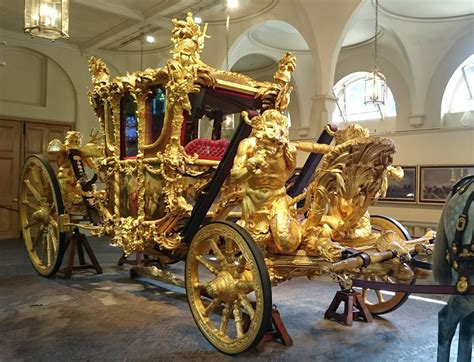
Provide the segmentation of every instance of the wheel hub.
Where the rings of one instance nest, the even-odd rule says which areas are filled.
[[[41,207],[39,210],[35,211],[32,215],[32,219],[35,221],[44,225],[48,225],[50,222],[51,217],[48,210],[49,210],[49,207]]]
[[[211,297],[215,299],[219,299],[226,302],[232,302],[237,298],[238,294],[238,290],[237,285],[238,281],[227,271],[223,271],[218,274],[216,278],[209,282],[206,286],[206,291]]]

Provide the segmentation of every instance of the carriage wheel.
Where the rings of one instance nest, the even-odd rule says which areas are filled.
[[[245,230],[234,223],[226,221],[217,221],[202,227],[195,235],[189,247],[186,262],[186,286],[188,302],[194,319],[202,333],[213,346],[224,353],[232,355],[244,352],[254,347],[262,338],[270,321],[272,304],[271,297],[271,287],[265,263],[260,251],[249,234]]]
[[[59,231],[59,215],[64,214],[64,209],[58,181],[49,162],[45,157],[35,155],[28,158],[24,164],[20,188],[20,220],[22,237],[32,265],[40,275],[47,277],[54,275],[60,267],[66,246],[66,234]]]
[[[395,310],[405,303],[409,296],[409,293],[397,292],[392,295],[392,292],[383,292],[380,290],[375,290],[364,288],[362,291],[362,295],[369,310],[372,314],[383,314],[391,312]],[[407,230],[400,223],[393,219],[384,216],[372,215],[371,218],[371,224],[374,231],[379,233],[388,230],[394,231],[402,240],[410,240],[411,237]],[[395,278],[388,276],[378,277],[380,276],[368,276],[367,279],[374,281],[382,281],[388,283],[395,283],[399,282]]]

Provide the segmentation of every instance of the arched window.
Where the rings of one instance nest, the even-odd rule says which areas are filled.
[[[365,80],[369,74],[368,72],[356,72],[348,75],[341,79],[333,88],[334,94],[338,99],[336,108],[333,114],[333,123],[338,123],[347,121],[351,122],[378,119],[382,119],[385,117],[392,117],[396,116],[396,107],[392,92],[388,86],[385,105],[379,107],[374,104],[364,104]]]
[[[452,75],[447,85],[443,96],[441,110],[441,114],[445,122],[449,123],[457,119],[461,120],[463,112],[474,111],[474,54],[466,59],[455,71]]]

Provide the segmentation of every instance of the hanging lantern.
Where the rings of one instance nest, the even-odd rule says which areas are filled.
[[[375,0],[375,21],[374,44],[374,64],[372,68],[371,72],[368,76],[365,81],[365,85],[364,104],[366,105],[371,104],[379,106],[385,104],[386,93],[387,91],[385,75],[381,74],[377,65],[378,58],[377,49],[378,23],[378,0]]]
[[[365,91],[364,102],[365,104],[384,105],[387,91],[385,76],[379,72],[378,66],[373,66],[372,71],[365,80]]]
[[[25,0],[25,24],[24,31],[30,34],[34,37],[39,37],[54,40],[61,38],[69,38],[68,33],[68,18],[69,0]]]

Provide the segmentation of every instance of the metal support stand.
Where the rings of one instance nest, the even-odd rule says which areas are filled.
[[[268,327],[266,334],[263,336],[262,340],[258,343],[256,348],[257,352],[263,352],[265,347],[266,343],[276,340],[280,340],[284,346],[292,346],[293,342],[291,337],[288,333],[286,328],[282,320],[279,312],[275,305],[273,304],[271,314],[271,320]]]
[[[363,300],[362,295],[352,289],[347,290],[339,290],[324,315],[325,319],[333,319],[340,323],[350,326],[352,325],[353,320],[362,320],[370,323],[374,320],[372,316]],[[337,309],[342,301],[344,304],[344,313],[337,313]]]
[[[68,246],[69,250],[68,261],[67,267],[61,269],[60,272],[64,274],[66,278],[70,278],[74,270],[96,269],[97,274],[102,274],[102,269],[98,262],[92,249],[88,241],[86,236],[80,232],[78,228],[75,228],[72,235],[68,241]],[[84,248],[87,253],[92,264],[86,264],[84,256]],[[77,247],[77,252],[79,261],[79,265],[74,266],[74,262],[76,249]]]

